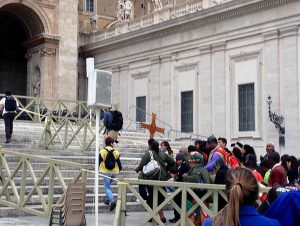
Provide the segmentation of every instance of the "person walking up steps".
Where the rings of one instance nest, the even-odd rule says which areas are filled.
[[[13,122],[16,115],[16,111],[18,110],[19,105],[17,101],[11,96],[11,92],[9,91],[8,90],[5,94],[5,98],[4,96],[0,101],[0,110],[4,110],[2,114],[4,119],[5,127],[6,139],[5,143],[10,143],[13,131]]]
[[[119,151],[113,148],[114,144],[114,139],[110,137],[105,138],[105,143],[106,147],[101,149],[99,155],[99,169],[100,173],[108,177],[103,177],[103,181],[105,189],[106,195],[105,205],[110,205],[110,211],[114,210],[116,206],[116,203],[111,190],[111,184],[113,180],[116,176],[122,169],[122,167],[120,159],[120,155]]]

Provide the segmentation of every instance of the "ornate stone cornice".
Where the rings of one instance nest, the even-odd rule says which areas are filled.
[[[47,34],[43,33],[45,34],[41,34],[23,43],[23,44],[27,49],[32,48],[39,45],[44,44],[52,45],[57,46],[59,42],[60,39],[59,36],[58,36]]]

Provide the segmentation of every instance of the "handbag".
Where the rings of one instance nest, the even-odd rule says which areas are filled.
[[[154,159],[152,151],[150,151],[150,156],[151,160],[144,166],[142,171],[145,178],[150,179],[158,179],[160,175],[161,168],[158,162]]]

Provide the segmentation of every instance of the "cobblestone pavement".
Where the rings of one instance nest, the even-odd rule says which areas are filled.
[[[18,217],[14,218],[0,218],[0,225],[3,226],[48,226],[49,224],[49,219],[40,217]],[[143,212],[130,212],[128,217],[126,219],[126,225],[132,226],[136,226],[146,217],[147,213]],[[113,224],[114,217],[114,213],[100,213],[99,216],[99,221],[98,225],[101,226],[112,226]],[[94,215],[87,214],[86,216],[87,222],[87,226],[94,226]],[[165,211],[165,217],[168,219],[173,218],[173,212],[171,211]],[[166,225],[170,225],[172,224],[167,222]],[[147,225],[151,225],[149,222]]]

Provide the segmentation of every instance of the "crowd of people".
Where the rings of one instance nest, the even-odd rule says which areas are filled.
[[[227,201],[220,194],[218,200],[218,207],[219,213],[213,219],[209,219],[207,215],[201,208],[197,208],[194,212],[191,218],[196,225],[244,226],[253,225],[254,220],[258,225],[292,225],[290,224],[282,224],[282,222],[267,218],[261,214],[268,214],[273,217],[273,212],[268,209],[277,197],[288,191],[297,191],[296,196],[292,200],[300,199],[300,182],[299,178],[300,172],[299,160],[294,156],[290,156],[286,154],[280,156],[271,142],[266,145],[266,151],[265,155],[260,157],[258,161],[256,152],[253,147],[247,144],[242,144],[238,142],[231,144],[232,151],[227,148],[227,140],[224,138],[217,138],[211,135],[206,141],[196,140],[194,144],[182,149],[175,155],[168,141],[159,142],[153,139],[148,140],[148,149],[143,155],[139,164],[135,170],[139,174],[137,179],[195,183],[212,184],[222,184],[226,185]],[[107,136],[105,140],[105,148],[100,149],[99,158],[99,170],[105,177],[103,181],[106,193],[106,199],[105,204],[110,206],[110,211],[114,210],[116,204],[110,187],[112,182],[116,176],[122,169],[120,158],[120,153],[114,149],[115,138]],[[139,193],[149,206],[153,208],[153,186],[149,185],[139,185]],[[196,201],[190,193],[187,194],[186,205],[187,209],[191,208]],[[174,202],[181,208],[182,204],[182,194],[180,191],[174,198]],[[269,194],[259,193],[259,186],[273,187]],[[200,198],[206,194],[207,190],[198,188],[192,191]],[[175,224],[180,218],[180,213],[174,208],[174,217],[168,221]],[[162,210],[158,212],[161,221],[164,223],[167,221]],[[164,197],[159,191],[158,196],[158,206],[164,201]],[[171,187],[164,187],[165,191],[170,193],[175,189]],[[262,203],[256,211],[256,200],[259,199]],[[209,207],[210,198],[207,198],[204,203]],[[300,210],[300,202],[298,202],[299,212]],[[281,215],[276,214],[275,218]]]
[[[266,186],[275,188],[280,187],[288,188],[288,190],[300,190],[299,172],[300,174],[299,161],[295,156],[284,155],[280,156],[271,142],[266,145],[266,154],[257,159],[257,155],[253,147],[247,144],[242,144],[238,142],[231,144],[232,150],[227,149],[227,140],[224,138],[218,138],[211,136],[205,141],[197,140],[194,144],[180,150],[175,156],[168,142],[164,141],[159,144],[156,140],[150,139],[148,142],[149,146],[148,150],[143,156],[139,165],[136,169],[139,179],[144,179],[165,181],[170,180],[178,182],[201,183],[210,184],[225,184],[228,202],[219,195],[218,203],[219,213],[214,219],[209,219],[205,221],[205,225],[218,225],[231,226],[243,225],[251,225],[250,221],[257,221],[259,225],[281,225],[275,220],[271,220],[259,214],[254,207],[256,199],[259,198],[262,203],[268,198],[266,194],[259,194],[259,186]],[[141,196],[152,208],[153,196],[153,186],[140,185],[139,190]],[[153,175],[145,175],[143,169],[154,159],[160,164],[160,171],[156,171]],[[202,216],[195,220],[196,225],[203,223],[206,217],[202,210],[198,208],[199,213],[194,215]],[[174,223],[180,219],[180,214],[174,208],[174,217],[168,221]],[[193,189],[198,197],[202,197],[207,191],[203,189]],[[179,207],[181,207],[181,192],[175,196],[174,200]],[[187,209],[194,203],[193,197],[187,194]],[[167,222],[162,210],[158,214],[162,222]],[[158,201],[158,205],[164,201],[162,194],[159,194]],[[165,190],[170,193],[170,188],[166,187]]]

